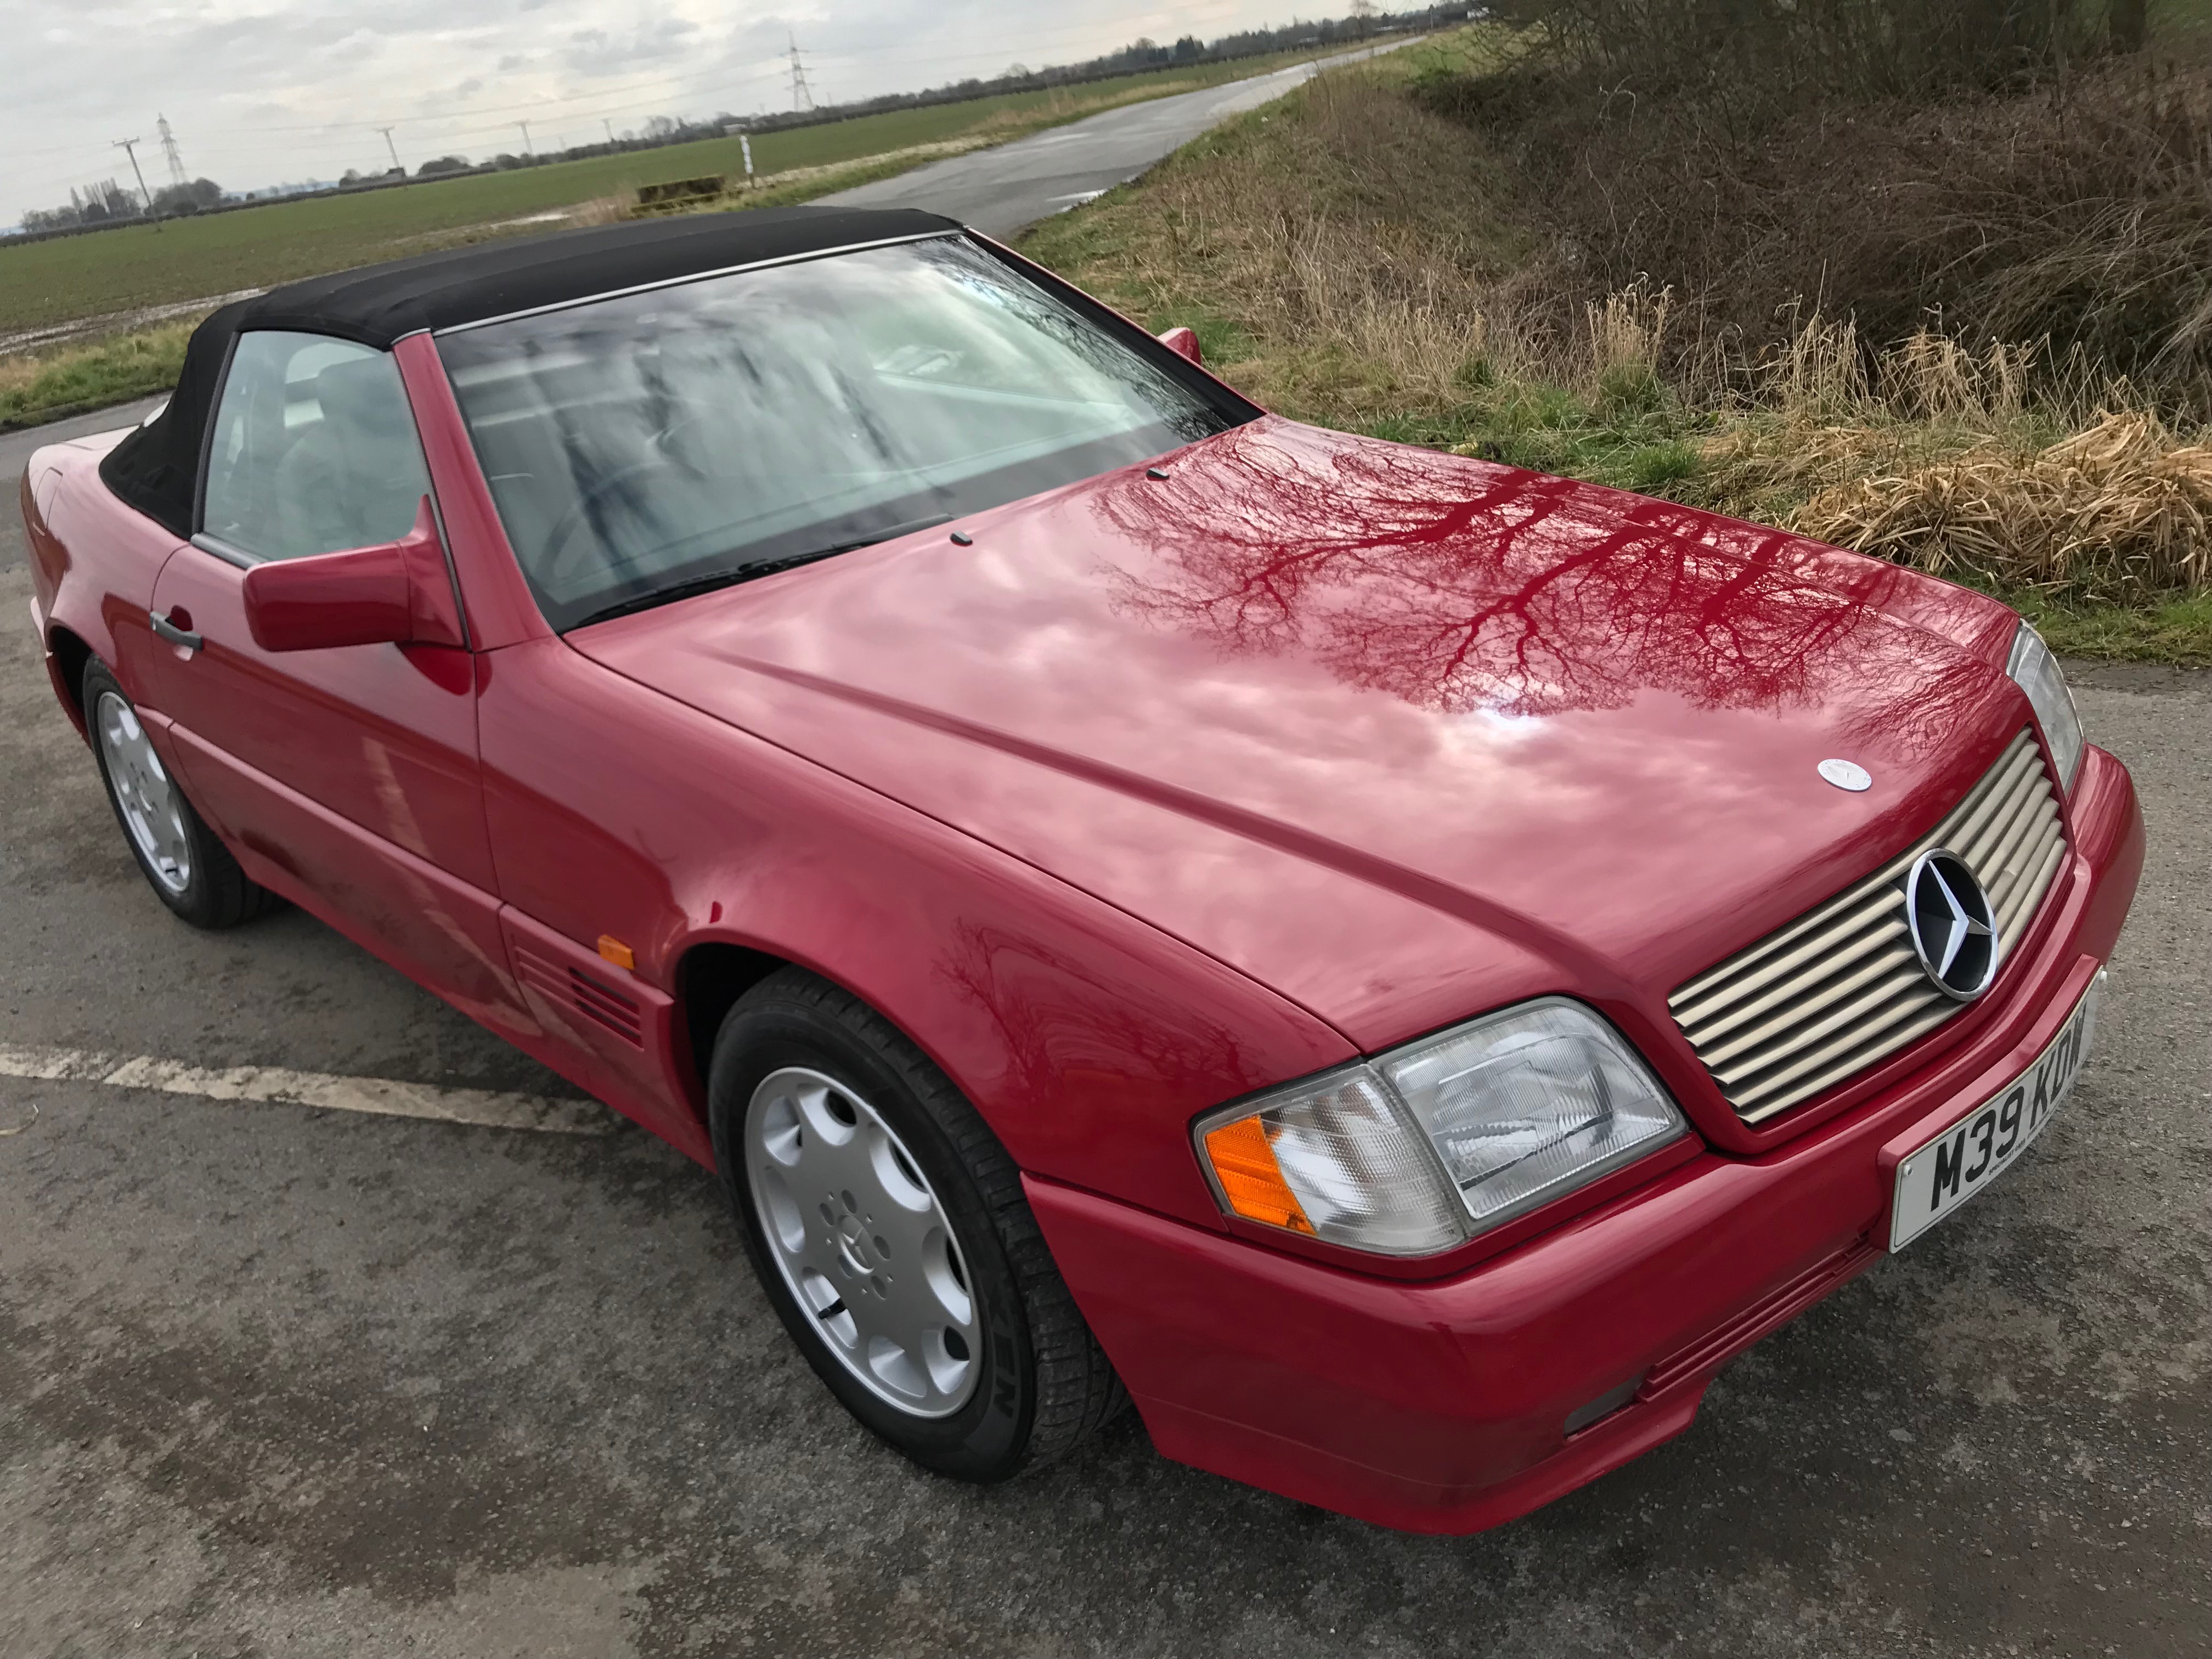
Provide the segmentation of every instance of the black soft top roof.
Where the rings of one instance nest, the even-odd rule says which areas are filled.
[[[459,247],[291,283],[217,310],[195,330],[168,406],[102,459],[100,475],[117,496],[180,537],[190,535],[199,459],[218,384],[234,336],[255,329],[325,333],[383,349],[411,332],[449,328],[620,290],[857,245],[956,231],[957,222],[921,210],[801,207],[679,216]]]

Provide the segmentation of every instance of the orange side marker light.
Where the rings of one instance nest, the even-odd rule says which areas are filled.
[[[1255,1115],[1208,1131],[1203,1139],[1207,1154],[1231,1211],[1245,1218],[1310,1235],[1316,1231],[1297,1196],[1285,1180],[1261,1118]]]
[[[630,946],[611,935],[602,934],[597,941],[597,951],[603,958],[626,970],[634,970],[635,966],[635,953]]]

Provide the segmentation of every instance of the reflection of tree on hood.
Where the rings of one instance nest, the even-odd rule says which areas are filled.
[[[1886,744],[1918,751],[1942,737],[1950,713],[1986,680],[1982,665],[1875,609],[1894,571],[1840,592],[1834,571],[1814,571],[1824,551],[1797,538],[1568,481],[1271,423],[1231,433],[1190,459],[1167,485],[1132,479],[1101,493],[1097,509],[1115,530],[1156,551],[1143,572],[1115,571],[1116,604],[1153,624],[1202,635],[1225,653],[1303,653],[1347,683],[1439,712],[1537,716],[1625,706],[1644,690],[1670,690],[1699,708],[1750,708],[1832,702],[1853,706]]]

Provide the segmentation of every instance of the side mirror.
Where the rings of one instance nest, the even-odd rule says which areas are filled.
[[[250,633],[258,648],[276,653],[389,643],[461,646],[464,642],[436,526],[427,496],[421,504],[414,528],[401,541],[253,565],[244,575],[243,605]]]
[[[1195,365],[1202,365],[1203,359],[1198,337],[1190,327],[1179,325],[1164,331],[1158,337],[1162,343]]]

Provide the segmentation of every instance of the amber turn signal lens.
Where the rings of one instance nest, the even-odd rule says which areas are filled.
[[[1205,1133],[1204,1145],[1229,1208],[1238,1216],[1273,1226],[1309,1234],[1316,1231],[1282,1174],[1261,1120],[1256,1115],[1242,1118]]]
[[[631,947],[611,935],[602,934],[597,941],[597,951],[603,958],[624,969],[634,969],[635,965],[635,955]]]

